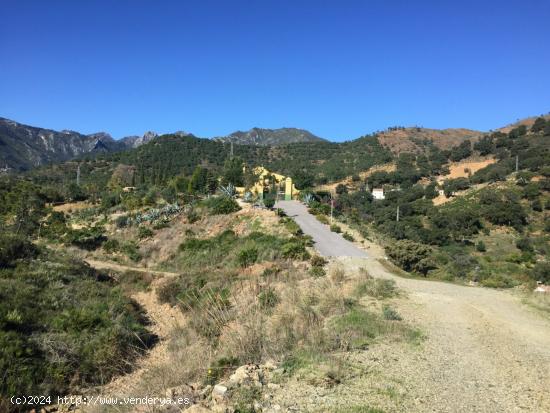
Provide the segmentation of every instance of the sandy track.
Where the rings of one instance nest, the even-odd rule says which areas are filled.
[[[399,354],[398,362],[387,364],[385,373],[391,380],[403,380],[404,404],[405,411],[464,412],[512,412],[517,411],[550,412],[550,321],[533,312],[522,304],[511,292],[461,286],[447,283],[401,278],[392,274],[376,260],[344,259],[345,266],[351,270],[363,266],[374,276],[393,279],[408,297],[396,303],[405,319],[420,327],[426,335],[426,339],[419,352],[404,351]]]
[[[379,405],[390,411],[451,412],[550,412],[550,321],[521,303],[521,299],[511,292],[417,279],[398,277],[378,260],[383,260],[383,252],[376,245],[371,245],[368,258],[337,257],[347,270],[353,272],[364,266],[372,276],[393,279],[404,295],[392,303],[407,321],[421,329],[427,338],[417,350],[393,343],[386,343],[351,357],[366,372],[379,371],[375,378],[370,373],[324,396],[323,401],[316,400],[314,405],[340,405],[354,399],[359,403]],[[306,234],[322,238],[324,233],[312,233],[310,226],[301,224],[307,211],[304,206],[296,220]],[[302,398],[311,399],[308,393],[316,390],[297,386],[294,391],[287,389],[295,400]],[[398,396],[389,399],[380,397],[380,388],[391,388]],[[316,247],[330,245],[330,240],[317,240]],[[331,249],[339,255],[350,255],[347,250]]]

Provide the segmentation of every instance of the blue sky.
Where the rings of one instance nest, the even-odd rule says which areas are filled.
[[[28,1],[4,0],[0,6],[0,115],[25,123],[56,129],[72,129],[86,133],[105,130],[117,138],[152,130],[162,133],[183,130],[207,137],[255,127],[300,127],[332,140],[349,139],[394,125],[418,125],[437,128],[460,127],[489,130],[524,117],[550,112],[550,2],[542,0],[506,1],[261,1]]]

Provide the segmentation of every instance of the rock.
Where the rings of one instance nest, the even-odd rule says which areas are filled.
[[[275,383],[268,383],[267,385],[268,389],[273,389],[271,390],[279,389],[280,387],[280,385]]]
[[[190,401],[193,401],[196,392],[195,391],[192,387],[186,384],[184,384],[179,386],[167,389],[165,393],[165,396],[172,399],[186,397],[190,399]]]
[[[212,393],[212,397],[213,401],[218,402],[223,402],[226,397],[227,397],[228,387],[224,385],[220,384],[216,384],[213,388]]]

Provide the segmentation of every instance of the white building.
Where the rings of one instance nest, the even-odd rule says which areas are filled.
[[[384,191],[383,188],[373,188],[372,193],[373,198],[376,200],[381,200],[385,199]]]

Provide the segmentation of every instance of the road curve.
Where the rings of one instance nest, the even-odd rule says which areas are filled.
[[[339,234],[332,232],[327,225],[321,223],[312,215],[308,211],[306,206],[297,201],[278,201],[275,206],[283,210],[288,216],[293,218],[306,235],[310,235],[313,239],[315,243],[315,247],[321,256],[330,257],[358,257],[367,258],[368,254],[364,251],[358,248],[352,243],[346,240]]]

